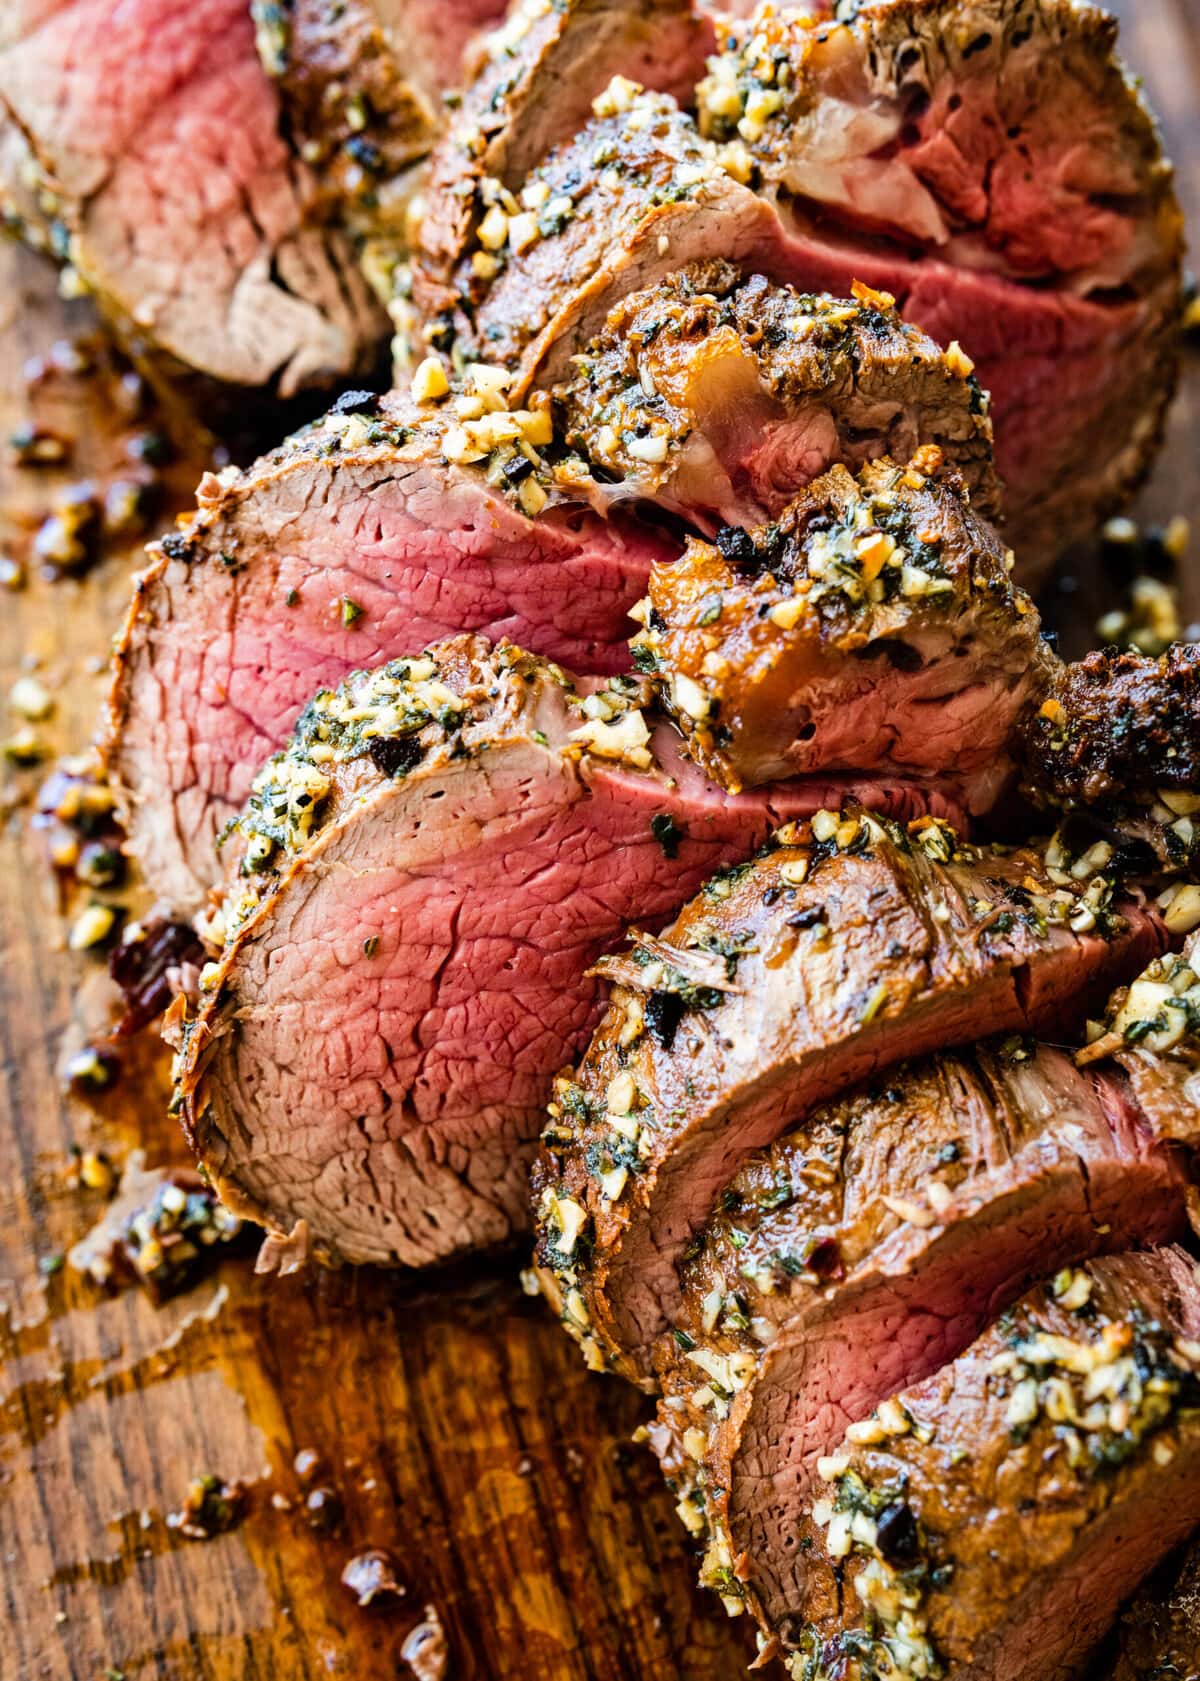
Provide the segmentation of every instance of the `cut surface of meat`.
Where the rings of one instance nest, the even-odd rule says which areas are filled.
[[[715,260],[673,273],[659,285],[626,298],[610,314],[599,337],[574,359],[570,377],[553,394],[566,442],[606,475],[619,474],[618,496],[635,494],[684,511],[695,524],[707,513],[730,525],[755,524],[780,514],[795,494],[835,459],[855,467],[882,454],[906,462],[923,445],[937,445],[961,473],[978,512],[994,517],[999,507],[985,394],[932,340],[899,318],[887,299],[860,287],[852,299],[803,294],[755,276],[747,280],[729,263]]]
[[[562,669],[509,648],[461,637],[412,660],[376,668],[314,698],[290,746],[261,772],[236,839],[224,914],[228,945],[188,1034],[178,1099],[188,1132],[226,1200],[282,1237],[301,1230],[319,1253],[348,1260],[420,1265],[509,1238],[528,1226],[527,1162],[556,1070],[582,1047],[598,1013],[598,988],[584,972],[632,915],[661,923],[718,863],[742,857],[778,822],[828,796],[830,787],[797,782],[736,800],[715,790],[676,753],[670,729],[649,730],[633,678],[576,698]],[[921,799],[913,788],[882,783],[874,790],[885,807],[910,811]]]
[[[259,63],[246,0],[200,0],[182,7],[167,0],[79,0],[49,6],[21,0],[5,8],[0,27],[0,115],[23,134],[69,241],[69,261],[119,327],[212,379],[246,387],[272,386],[285,397],[308,385],[326,384],[373,363],[386,323],[373,304],[349,243],[340,233],[304,222],[313,182],[280,136],[278,96]]]
[[[628,666],[628,608],[644,589],[651,564],[678,552],[678,544],[621,509],[606,520],[575,503],[546,507],[535,521],[521,511],[529,476],[489,482],[488,461],[453,465],[442,450],[452,419],[390,397],[360,413],[334,413],[246,471],[201,483],[197,519],[150,551],[119,646],[108,728],[108,762],[132,843],[152,891],[178,912],[194,912],[219,876],[212,840],[245,799],[257,767],[284,741],[315,687],[336,685],[353,668],[468,629],[521,640],[551,657],[600,673]]]
[[[653,1438],[667,1474],[683,1485],[682,1513],[708,1540],[702,1579],[754,1613],[769,1635],[787,1618],[803,1581],[803,1517],[818,1488],[817,1460],[881,1402],[952,1360],[1031,1284],[1066,1267],[1055,1288],[1067,1296],[1077,1275],[1068,1269],[1092,1255],[1177,1239],[1187,1227],[1182,1157],[1152,1139],[1116,1070],[1085,1076],[1059,1051],[1015,1037],[904,1067],[813,1113],[801,1128],[747,1162],[723,1194],[695,1253],[683,1267],[681,1317],[656,1354],[662,1395]]]
[[[869,765],[914,774],[946,771],[964,784],[968,809],[987,810],[1012,770],[1015,727],[1050,683],[1055,668],[1033,602],[1009,577],[1012,558],[989,524],[975,515],[960,476],[944,468],[940,450],[928,445],[906,467],[885,459],[870,463],[855,477],[839,465],[814,482],[771,523],[750,531],[726,527],[712,544],[693,540],[679,561],[654,568],[633,649],[639,669],[656,673],[689,753],[720,785],[733,790],[792,774]]]
[[[844,291],[851,275],[894,294],[906,316],[944,343],[959,339],[990,393],[1013,541],[1033,560],[1091,525],[1132,487],[1150,459],[1173,382],[1182,223],[1159,136],[1132,80],[1113,56],[1117,22],[1096,7],[1062,0],[906,0],[855,6],[842,22],[821,22],[767,5],[750,23],[728,25],[724,50],[697,91],[703,131],[735,149],[741,170],[780,210],[798,246],[809,245],[813,289]]]
[[[607,1011],[575,1073],[562,1076],[534,1178],[540,1220],[539,1262],[550,1298],[577,1299],[597,1360],[651,1388],[651,1350],[679,1309],[678,1262],[743,1158],[803,1119],[815,1104],[893,1064],[992,1032],[1061,1030],[1164,947],[1167,931],[1139,902],[1112,903],[1112,887],[1103,876],[1055,888],[1035,849],[989,851],[965,846],[944,825],[927,821],[910,831],[855,811],[825,811],[781,834],[758,858],[708,883],[658,941],[635,937],[631,953],[596,966],[615,985]],[[591,1168],[597,1152],[611,1147],[610,1114],[624,1114],[638,1148],[636,1165],[610,1196]]]
[[[433,156],[425,198],[425,211],[414,259],[414,299],[431,329],[449,339],[463,330],[489,276],[490,232],[476,251],[475,233],[494,207],[498,217],[534,167],[555,146],[568,140],[589,116],[592,101],[615,76],[687,98],[715,41],[713,26],[684,0],[618,0],[567,0],[551,7],[542,0],[522,0],[502,27],[480,43],[454,122]],[[549,211],[547,195],[531,208],[554,224],[560,213]]]
[[[1063,1681],[1079,1673],[1128,1592],[1200,1519],[1200,1297],[1194,1263],[1181,1249],[1097,1259],[1078,1269],[1074,1295],[1036,1287],[952,1364],[896,1396],[892,1407],[851,1431],[820,1465],[826,1493],[809,1508],[804,1583],[785,1628],[789,1670],[795,1681],[830,1681],[847,1673],[847,1663],[876,1662],[877,1672],[913,1677],[948,1674],[986,1681]]]

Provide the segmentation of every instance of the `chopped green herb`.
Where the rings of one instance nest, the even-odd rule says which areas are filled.
[[[652,817],[650,823],[651,831],[667,859],[674,859],[678,856],[679,843],[684,837],[684,832],[669,813],[659,813]]]
[[[344,627],[350,628],[363,616],[364,610],[359,604],[348,597],[344,596],[341,599],[341,622]]]
[[[300,598],[299,591],[294,588],[290,588],[285,597],[285,604],[289,607],[293,607],[298,604]]]
[[[369,958],[374,958],[378,953],[380,942],[378,935],[372,934],[363,941],[363,952]]]

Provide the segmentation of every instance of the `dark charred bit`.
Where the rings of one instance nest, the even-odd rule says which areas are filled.
[[[424,749],[418,737],[414,735],[402,737],[377,737],[371,740],[368,749],[369,756],[381,773],[392,778],[404,776],[420,762]]]
[[[718,531],[715,538],[715,544],[722,556],[743,575],[752,576],[761,571],[766,562],[766,558],[747,531],[741,527],[725,526]]]
[[[354,414],[375,415],[378,411],[380,394],[367,390],[350,390],[340,395],[331,406],[330,412],[335,415]]]
[[[407,1588],[398,1578],[396,1564],[391,1554],[383,1549],[373,1548],[351,1557],[342,1572],[340,1581],[355,1596],[360,1607],[368,1607],[378,1598],[401,1599],[407,1596]]]
[[[685,1001],[678,992],[659,990],[651,993],[644,1006],[644,1013],[647,1030],[658,1043],[668,1052],[672,1049],[678,1027],[685,1012]]]
[[[911,1509],[906,1503],[898,1502],[887,1507],[877,1519],[877,1546],[889,1564],[904,1568],[916,1563],[921,1551],[919,1526]]]
[[[178,990],[181,971],[188,965],[201,966],[205,960],[204,948],[190,924],[160,920],[144,924],[138,938],[116,945],[109,955],[109,973],[121,990],[126,1008],[114,1031],[116,1037],[127,1037],[139,1031],[162,1013]]]
[[[168,1526],[188,1540],[209,1540],[236,1527],[245,1514],[246,1492],[244,1485],[237,1481],[227,1483],[214,1473],[203,1473],[190,1482],[182,1510],[167,1517]]]

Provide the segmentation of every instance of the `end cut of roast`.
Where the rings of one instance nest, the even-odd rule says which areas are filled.
[[[1054,0],[962,0],[917,4],[862,6],[842,23],[766,8],[752,21],[726,24],[723,51],[697,90],[701,129],[672,102],[661,78],[643,93],[623,74],[597,95],[590,121],[572,131],[536,134],[518,117],[526,154],[494,190],[461,158],[447,166],[446,199],[460,186],[457,279],[441,290],[435,335],[513,367],[521,390],[534,380],[557,385],[629,294],[653,290],[684,266],[717,258],[805,291],[848,295],[855,280],[890,298],[991,394],[1008,538],[1032,581],[1069,540],[1090,530],[1138,481],[1157,442],[1177,360],[1182,223],[1155,127],[1113,55],[1115,24],[1097,8]]]
[[[583,698],[560,669],[513,649],[466,637],[356,676],[313,699],[289,747],[264,767],[236,833],[229,839],[231,882],[223,910],[228,946],[185,1037],[179,1101],[188,1132],[226,1201],[282,1236],[300,1233],[320,1255],[416,1266],[506,1239],[528,1225],[527,1164],[556,1070],[581,1049],[598,1015],[598,986],[583,975],[631,916],[659,925],[718,864],[745,856],[777,822],[829,797],[830,787],[798,782],[736,800],[713,789],[675,751],[670,729],[650,730],[631,678]],[[911,811],[919,796],[884,782],[874,790],[886,808]]]
[[[961,477],[944,467],[940,450],[928,445],[906,467],[886,459],[867,464],[856,477],[837,466],[811,484],[774,522],[749,531],[727,527],[713,543],[692,541],[679,562],[655,567],[639,614],[645,627],[632,646],[640,669],[660,673],[663,694],[684,737],[685,751],[721,785],[733,790],[810,770],[872,765],[912,774],[948,771],[963,785],[970,810],[988,809],[1012,771],[1015,727],[1048,686],[1054,667],[1033,602],[1010,578],[1012,555],[973,509]]]
[[[0,21],[0,119],[22,133],[63,235],[59,250],[119,327],[199,373],[236,386],[271,386],[285,397],[306,386],[327,384],[372,364],[387,326],[361,278],[351,245],[340,233],[306,223],[312,178],[280,134],[278,98],[257,57],[248,0],[123,0],[74,0],[51,6],[12,0]]]
[[[657,1361],[663,1394],[653,1440],[681,1495],[679,1511],[707,1543],[701,1575],[735,1610],[750,1609],[768,1637],[786,1629],[806,1584],[805,1516],[819,1486],[817,1461],[883,1401],[953,1359],[1033,1282],[1055,1274],[1059,1300],[1084,1289],[1071,1267],[1092,1255],[1177,1239],[1186,1228],[1183,1158],[1155,1139],[1118,1069],[1081,1073],[1065,1054],[1016,1035],[898,1069],[815,1111],[799,1129],[750,1159],[721,1195],[693,1256],[684,1265],[681,1311],[673,1334],[662,1339]]]
[[[677,1264],[741,1161],[836,1092],[902,1060],[994,1032],[1060,1030],[1164,947],[1167,931],[1136,901],[1113,903],[1112,885],[1102,876],[1057,888],[1036,849],[992,851],[965,846],[943,825],[927,821],[910,832],[859,811],[825,811],[779,835],[759,857],[711,880],[658,941],[635,937],[629,954],[601,962],[597,971],[615,983],[609,1008],[576,1072],[561,1079],[535,1175],[540,1224],[539,1260],[550,1294],[573,1302],[592,1359],[651,1387],[651,1349],[679,1310]],[[628,1139],[624,1175],[609,1181],[595,1169],[614,1148],[614,1116]]]
[[[1200,1520],[1200,1291],[1194,1262],[1179,1248],[1090,1261],[1063,1295],[1037,1287],[948,1367],[898,1394],[822,1460],[823,1494],[808,1510],[806,1584],[781,1635],[793,1681],[836,1681],[853,1672],[984,1681],[1063,1681],[1080,1674],[1127,1593]]]

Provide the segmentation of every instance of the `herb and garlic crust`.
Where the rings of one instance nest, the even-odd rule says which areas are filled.
[[[427,319],[432,340],[448,350],[453,334],[467,332],[492,268],[472,258],[489,253],[491,234],[476,236],[499,192],[517,193],[528,175],[553,147],[568,141],[590,116],[592,102],[616,75],[687,99],[715,42],[713,26],[683,0],[561,0],[521,0],[506,23],[481,42],[454,117],[432,160],[414,262],[414,300]]]
[[[1004,1314],[957,1360],[881,1405],[870,1419],[851,1426],[817,1466],[824,1487],[807,1509],[785,1616],[770,1649],[785,1657],[791,1681],[839,1681],[848,1674],[913,1681],[952,1675],[987,1681],[1061,1681],[1078,1674],[1128,1592],[1192,1527],[1200,1493],[1200,1294],[1194,1261],[1178,1248],[1089,1261],[1058,1289],[1040,1285]]]
[[[1113,882],[1100,873],[1055,884],[1038,849],[968,847],[941,823],[925,821],[906,829],[856,810],[826,811],[780,832],[756,859],[714,877],[659,939],[633,933],[628,954],[602,960],[595,971],[613,983],[611,1002],[582,1062],[558,1082],[533,1180],[540,1230],[538,1257],[546,1288],[590,1361],[653,1388],[652,1350],[679,1310],[680,1288],[676,1267],[739,1164],[836,1093],[895,1063],[998,1031],[1045,1032],[1077,1024],[1087,1008],[1163,949],[1168,935],[1156,915],[1135,899],[1114,902]]]
[[[882,454],[905,463],[921,446],[935,446],[958,469],[978,513],[995,517],[1001,499],[992,463],[992,433],[985,395],[962,362],[901,318],[888,298],[857,284],[847,299],[801,292],[715,259],[692,265],[623,300],[609,314],[600,333],[573,359],[569,375],[554,391],[556,415],[565,439],[603,479],[615,479],[612,495],[647,497],[700,523],[754,524],[781,513],[798,491],[836,460],[854,468]]]
[[[695,89],[698,123],[684,108],[691,98],[660,73],[643,78],[614,58],[608,87],[580,78],[593,103],[560,122],[561,100],[508,103],[502,54],[493,56],[465,96],[462,134],[442,146],[424,239],[435,250],[418,264],[416,293],[431,344],[504,360],[522,394],[533,381],[559,385],[631,293],[669,292],[678,270],[721,260],[805,294],[849,295],[854,282],[893,301],[992,393],[1008,538],[1035,579],[1055,553],[1118,504],[1141,475],[1156,445],[1177,359],[1182,224],[1155,128],[1113,54],[1115,26],[1098,8],[1055,0],[912,0],[912,4],[861,6],[837,21],[763,6],[751,21],[724,20],[720,51]],[[521,28],[553,31],[556,49],[568,57],[575,34],[587,49],[586,8]],[[496,91],[502,89],[492,130],[477,118]],[[422,265],[439,269],[439,285],[421,285]],[[519,43],[512,85],[526,85]]]
[[[915,774],[949,772],[963,785],[969,810],[989,810],[1014,768],[1015,727],[1045,692],[1057,663],[1043,640],[1034,603],[1011,579],[1012,556],[972,505],[961,477],[944,466],[940,450],[928,445],[907,466],[885,459],[867,464],[856,477],[837,466],[815,481],[772,522],[749,531],[727,527],[712,544],[693,540],[680,561],[653,568],[648,595],[637,611],[644,628],[632,645],[638,669],[660,674],[663,697],[683,734],[687,753],[719,784],[734,791],[783,776],[869,763]]]
[[[1103,1021],[1094,1025],[1092,1042],[1076,1058],[1082,1067],[1109,1056],[1127,1072],[1136,1100],[1159,1138],[1180,1140],[1193,1148],[1200,1140],[1200,931],[1193,931],[1182,953],[1168,952],[1155,959],[1128,988],[1119,989],[1111,999]],[[1183,883],[1167,894],[1163,918],[1169,927],[1185,898],[1188,926],[1193,928],[1200,917],[1200,887]]]
[[[330,414],[245,470],[204,477],[196,517],[153,547],[120,640],[108,729],[108,762],[134,849],[154,893],[177,911],[193,912],[215,879],[211,840],[245,797],[254,768],[282,741],[315,686],[336,684],[353,667],[464,631],[508,638],[596,675],[629,666],[629,612],[644,591],[652,568],[677,558],[683,541],[652,520],[652,500],[679,509],[677,482],[612,487],[603,468],[580,458],[543,393],[522,408],[502,367],[471,362],[452,386],[432,363],[414,383],[415,398],[347,393]],[[683,477],[695,466],[702,422],[735,481],[754,454],[774,453],[773,487],[757,491],[770,509],[835,459],[857,460],[889,441],[938,444],[988,498],[994,495],[986,415],[936,346],[872,302],[785,297],[775,302],[793,324],[791,349],[763,359],[747,317],[731,353],[762,365],[764,398],[779,412],[765,452],[722,431],[718,401],[693,389],[692,433],[680,458]],[[707,512],[701,500],[686,511],[703,526]]]
[[[185,1025],[177,1104],[196,1149],[231,1207],[328,1258],[417,1266],[497,1243],[528,1227],[527,1165],[557,1068],[580,1051],[599,1013],[598,985],[585,972],[633,917],[657,926],[718,866],[745,857],[776,825],[836,795],[836,783],[796,782],[736,799],[715,790],[677,754],[674,733],[642,712],[644,681],[617,677],[584,693],[560,667],[511,647],[464,636],[351,677],[314,697],[288,746],[261,769],[244,812],[223,843],[229,885],[205,932],[226,942],[222,957],[203,974],[200,1013]],[[924,797],[902,783],[864,780],[850,787],[902,818],[921,808]]]
[[[1083,1072],[1061,1051],[1016,1035],[901,1067],[814,1111],[800,1128],[749,1159],[722,1193],[681,1271],[682,1299],[673,1332],[662,1338],[654,1359],[662,1393],[652,1438],[688,1526],[706,1541],[701,1579],[721,1593],[732,1611],[749,1609],[769,1633],[785,1616],[804,1564],[794,1549],[817,1482],[816,1463],[848,1425],[868,1417],[882,1400],[951,1360],[1029,1285],[1094,1255],[1178,1238],[1185,1230],[1186,1162],[1139,1107],[1127,1079],[1113,1063]]]

